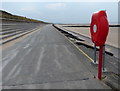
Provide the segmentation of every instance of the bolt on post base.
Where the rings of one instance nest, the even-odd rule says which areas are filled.
[[[102,68],[102,72],[105,72],[103,73],[107,72],[107,70],[105,67],[103,70]]]
[[[94,61],[91,63],[98,65],[98,61],[94,62]]]

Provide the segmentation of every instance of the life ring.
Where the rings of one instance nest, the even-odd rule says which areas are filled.
[[[109,30],[109,24],[108,23],[106,11],[102,11],[104,10],[100,11],[95,13],[93,13],[91,22],[90,26],[90,30],[91,34],[92,42],[95,43],[96,46],[100,46],[105,44],[106,40]]]

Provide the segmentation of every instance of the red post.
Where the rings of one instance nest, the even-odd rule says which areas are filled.
[[[99,57],[99,58],[98,71],[98,79],[102,80],[101,79],[102,75],[102,58],[103,50],[103,46],[100,46]]]

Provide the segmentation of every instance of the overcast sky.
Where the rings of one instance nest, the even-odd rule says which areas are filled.
[[[118,17],[118,3],[116,2],[5,2],[3,3],[2,4],[2,10],[4,10],[16,15],[19,15],[24,16],[30,18],[31,18],[48,22],[57,23],[77,23],[81,24],[86,23],[90,23],[92,14],[93,12],[101,10],[107,10],[108,19],[110,23],[117,23]]]

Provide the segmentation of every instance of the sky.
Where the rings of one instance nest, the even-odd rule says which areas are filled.
[[[18,15],[34,19],[45,21],[45,22],[56,23],[78,24],[89,24],[91,21],[91,17],[94,12],[101,10],[106,10],[107,12],[108,20],[110,24],[113,24],[118,22],[118,3],[116,2],[2,2],[2,6],[1,9],[16,15]]]

